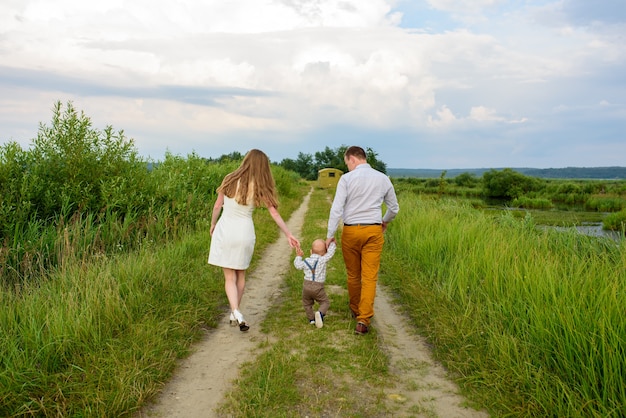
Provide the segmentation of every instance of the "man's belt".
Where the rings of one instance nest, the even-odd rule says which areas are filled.
[[[375,225],[379,226],[382,224],[380,223],[364,223],[348,224],[344,223],[344,226],[349,226],[347,227],[354,226],[375,226]]]

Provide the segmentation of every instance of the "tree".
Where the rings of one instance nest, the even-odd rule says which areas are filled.
[[[348,169],[344,160],[344,156],[347,146],[343,145],[335,149],[326,147],[323,151],[315,152],[314,157],[310,154],[299,153],[297,160],[289,159],[284,159],[278,164],[283,168],[294,171],[299,174],[302,178],[309,180],[313,180],[317,179],[319,169],[327,168],[335,168],[340,170],[345,173]],[[386,174],[386,164],[378,159],[378,155],[372,148],[366,148],[365,150],[368,163],[374,168]]]
[[[462,187],[467,187],[472,188],[476,186],[478,184],[479,180],[480,179],[476,178],[475,174],[467,172],[464,172],[455,177],[453,181],[457,186]]]
[[[300,152],[296,161],[296,172],[300,174],[303,179],[310,180],[315,180],[317,177],[317,168],[313,162],[313,157],[309,154],[307,154]]]
[[[241,152],[235,151],[229,154],[225,154],[221,155],[217,161],[221,163],[229,162],[234,161],[242,161],[244,157],[245,156],[240,153]]]
[[[365,149],[368,163],[375,169],[382,172],[386,174],[387,165],[382,161],[378,159],[378,153],[377,153],[371,148],[369,147]]]
[[[483,188],[484,192],[487,197],[513,199],[521,196],[535,189],[536,181],[532,178],[524,175],[509,168],[505,168],[501,172],[493,169],[488,171],[483,174]]]
[[[343,153],[340,153],[340,149],[334,150],[330,149],[327,145],[323,151],[315,153],[315,164],[318,171],[324,168],[339,168],[342,164],[346,165],[343,161]]]

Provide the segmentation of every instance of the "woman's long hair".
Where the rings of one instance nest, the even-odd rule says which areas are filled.
[[[235,199],[238,203],[243,205],[252,203],[256,206],[271,206],[278,207],[275,184],[270,167],[269,159],[266,154],[257,149],[252,149],[247,153],[239,167],[225,177],[217,191],[222,192],[227,196]]]

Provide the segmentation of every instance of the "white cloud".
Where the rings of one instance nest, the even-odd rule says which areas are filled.
[[[469,119],[481,122],[482,121],[501,121],[505,119],[496,115],[496,111],[493,109],[487,108],[483,106],[477,106],[471,108],[470,112]]]
[[[6,136],[21,137],[27,129],[27,120],[47,121],[53,101],[71,99],[99,122],[134,133],[140,146],[151,149],[173,137],[182,148],[186,136],[195,146],[214,145],[225,138],[261,138],[279,142],[339,126],[352,127],[358,132],[408,132],[398,137],[429,137],[457,132],[486,138],[491,128],[499,137],[521,135],[521,128],[564,125],[588,105],[602,103],[604,118],[623,116],[625,50],[622,45],[625,32],[618,18],[602,29],[597,23],[580,24],[560,1],[511,3],[494,0],[428,0],[411,21],[442,18],[438,26],[400,28],[394,0],[243,0],[235,2],[219,0],[166,2],[161,0],[89,2],[73,0],[5,0],[0,3],[0,89],[0,109],[9,113],[0,119]],[[23,121],[15,128],[12,120]]]
[[[502,0],[474,0],[470,1],[464,0],[427,0],[428,3],[432,8],[453,13],[477,13],[486,8],[502,3]]]
[[[444,105],[440,109],[436,111],[437,118],[433,118],[432,116],[428,115],[428,122],[429,126],[440,128],[438,127],[448,127],[456,123],[458,120],[457,118],[448,107]]]

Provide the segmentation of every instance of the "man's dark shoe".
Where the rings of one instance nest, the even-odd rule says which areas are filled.
[[[362,335],[367,334],[368,332],[368,326],[363,323],[359,322],[356,324],[355,334]]]

